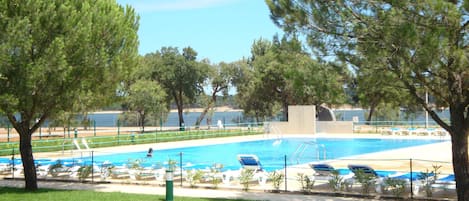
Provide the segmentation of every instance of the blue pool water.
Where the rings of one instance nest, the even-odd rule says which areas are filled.
[[[236,157],[239,154],[254,154],[258,156],[264,168],[269,171],[284,168],[285,156],[288,165],[292,165],[311,162],[324,159],[324,151],[326,160],[332,159],[389,150],[440,142],[442,140],[421,139],[417,140],[413,139],[347,138],[348,139],[336,138],[283,138],[281,139],[274,139],[221,144],[189,147],[173,149],[158,150],[156,146],[152,148],[155,149],[151,158],[146,157],[147,150],[143,150],[139,152],[132,152],[94,156],[94,160],[100,162],[105,161],[109,161],[117,165],[128,163],[130,161],[140,160],[144,166],[165,165],[169,159],[179,162],[182,158],[182,164],[183,168],[192,168],[199,169],[209,167],[216,163],[223,164],[224,169],[239,169],[240,165]],[[88,157],[84,160],[90,160]]]
[[[152,157],[146,157],[147,150],[142,150],[138,152],[127,152],[108,154],[100,154],[96,152],[92,159],[88,157],[69,159],[64,159],[63,161],[71,160],[76,162],[89,164],[92,160],[97,164],[101,164],[106,161],[110,162],[116,165],[126,164],[135,160],[139,160],[143,166],[166,166],[168,160],[174,160],[181,164],[186,169],[201,169],[210,167],[216,163],[223,164],[223,170],[235,170],[241,167],[237,159],[237,154],[254,154],[258,156],[264,168],[268,171],[284,168],[285,156],[287,157],[287,165],[293,165],[312,162],[327,159],[327,160],[389,150],[441,142],[443,140],[425,139],[396,139],[386,138],[384,139],[376,138],[282,138],[280,139],[273,139],[242,142],[188,147],[182,148],[158,150],[158,147],[153,147],[154,151]],[[36,160],[36,163],[47,162],[47,160]]]

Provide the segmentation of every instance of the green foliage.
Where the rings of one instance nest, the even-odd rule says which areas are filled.
[[[283,182],[285,177],[283,173],[276,171],[274,171],[269,173],[268,178],[271,180],[273,188],[277,191],[280,189],[280,186]]]
[[[176,47],[163,47],[161,50],[154,53],[146,54],[143,59],[144,70],[141,72],[149,75],[149,79],[158,82],[166,92],[168,95],[166,100],[169,104],[172,100],[176,105],[178,110],[180,125],[184,123],[183,116],[183,109],[186,104],[195,103],[197,96],[203,92],[203,85],[208,76],[209,67],[208,63],[196,61],[197,56],[197,52],[190,47],[184,48],[182,54]]]
[[[428,111],[433,120],[452,135],[453,150],[459,150],[453,154],[453,165],[458,184],[457,194],[459,200],[469,200],[469,173],[465,167],[469,164],[467,143],[456,143],[467,140],[469,133],[469,100],[469,60],[467,60],[469,36],[467,20],[469,16],[466,9],[469,4],[465,1],[448,1],[444,0],[424,1],[362,1],[342,0],[338,1],[280,0],[267,0],[273,21],[288,33],[305,36],[311,51],[319,58],[326,55],[331,59],[336,59],[346,66],[353,68],[359,79],[371,78],[373,80],[363,80],[357,84],[363,91],[370,90],[370,95],[362,93],[363,97],[367,96],[370,99],[364,99],[364,105],[371,106],[377,102],[387,102],[396,107],[414,108],[415,105]],[[451,122],[445,122],[437,112],[440,107],[450,107]],[[432,102],[425,101],[426,93],[431,97]],[[382,100],[370,100],[381,97],[380,93],[387,97]]]
[[[393,178],[385,178],[384,181],[385,188],[386,190],[390,190],[393,195],[397,197],[401,197],[405,192],[406,181],[401,179]]]
[[[376,184],[376,180],[375,182],[376,177],[375,175],[366,173],[362,170],[361,169],[354,172],[355,176],[355,178],[357,181],[357,182],[361,184],[361,192],[364,194],[368,194],[372,188],[374,188]]]
[[[319,105],[324,103],[331,104],[342,103],[344,99],[343,88],[342,88],[344,77],[340,69],[329,63],[322,63],[312,59],[305,49],[304,50],[299,39],[294,36],[289,37],[285,36],[280,39],[276,35],[271,42],[263,39],[255,41],[251,48],[251,57],[249,61],[241,61],[236,64],[239,72],[235,76],[239,76],[232,82],[238,89],[238,99],[240,107],[249,115],[250,114],[256,118],[271,117],[283,110],[283,119],[286,120],[288,115],[288,105],[305,104],[314,104]],[[242,62],[248,62],[243,65]]]
[[[126,98],[126,102],[130,110],[134,111],[138,114],[136,119],[138,120],[136,125],[140,126],[143,132],[145,127],[147,116],[157,115],[161,118],[164,118],[160,116],[164,113],[166,117],[168,112],[166,104],[166,93],[157,82],[149,80],[136,80],[135,83],[130,85],[128,94]]]
[[[48,118],[53,117],[61,111],[73,112],[101,105],[115,95],[117,85],[125,75],[127,69],[133,67],[136,61],[138,42],[137,34],[138,24],[138,17],[132,8],[128,7],[124,8],[114,1],[99,1],[85,0],[81,1],[67,0],[46,0],[42,1],[10,1],[0,4],[0,13],[2,17],[0,29],[0,100],[0,109],[8,118],[11,124],[25,141],[25,146],[21,146],[24,169],[32,169],[33,159],[30,137]],[[26,189],[37,190],[36,174],[32,174],[25,172]]]
[[[213,164],[211,168],[210,166],[210,171],[209,178],[214,188],[218,188],[218,186],[222,181],[222,180],[219,174],[220,174],[223,167],[223,164],[215,163],[217,164]]]
[[[297,173],[297,181],[300,183],[302,191],[305,192],[309,192],[314,188],[314,184],[315,182],[313,178],[313,180],[308,176],[304,173]]]
[[[93,166],[91,165],[87,165],[85,166],[81,166],[78,170],[78,177],[81,182],[85,181],[85,179],[89,177],[91,174],[93,170]]]
[[[174,172],[176,170],[177,164],[178,164],[176,160],[168,159],[167,166],[168,166],[167,169]]]
[[[427,169],[420,175],[419,176],[419,180],[423,181],[424,189],[427,197],[432,197],[433,195],[433,193],[431,185],[434,184],[438,177],[441,173],[441,171],[439,170],[442,166],[441,165],[433,164],[431,170]]]
[[[240,175],[239,179],[244,191],[248,191],[250,186],[250,182],[253,180],[254,174],[254,170],[250,169],[242,169]]]
[[[343,190],[344,186],[344,182],[343,178],[339,175],[339,171],[337,170],[333,170],[332,173],[332,177],[328,180],[328,184],[331,189],[335,192],[338,191]]]
[[[195,187],[197,183],[200,183],[204,175],[204,172],[201,170],[188,170],[186,171],[187,175],[187,179],[190,185],[190,187]]]

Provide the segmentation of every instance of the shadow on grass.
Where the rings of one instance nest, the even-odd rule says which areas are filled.
[[[39,189],[35,191],[28,191],[24,189],[20,188],[6,187],[0,187],[0,196],[3,198],[0,200],[28,200],[32,201],[35,200],[62,201],[66,200],[67,201],[153,201],[155,200],[160,201],[164,201],[166,200],[165,196],[160,195],[138,194],[125,193],[115,192],[98,192],[91,190],[71,190],[49,189]],[[174,200],[181,201],[245,201],[247,200],[235,199],[211,198],[176,197],[175,197]]]

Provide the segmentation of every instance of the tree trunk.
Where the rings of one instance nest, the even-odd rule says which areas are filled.
[[[469,201],[469,168],[468,147],[469,125],[466,125],[466,121],[464,117],[464,109],[460,108],[449,108],[451,109],[460,109],[463,111],[450,111],[451,114],[452,132],[450,130],[452,142],[452,150],[453,170],[455,175],[457,196],[459,201]]]
[[[24,173],[25,185],[25,189],[28,190],[33,191],[38,189],[37,182],[36,168],[35,168],[31,142],[32,138],[31,136],[32,134],[33,133],[28,130],[30,129],[21,129],[23,130],[18,130],[20,137],[20,149],[21,157],[23,165]]]
[[[218,91],[216,88],[212,94],[211,99],[200,115],[197,119],[195,124],[196,128],[199,128],[200,124],[205,116],[209,110],[209,109],[213,107],[214,103],[216,103],[216,98],[217,100],[216,94]]]
[[[142,128],[141,133],[144,133],[145,131],[145,123],[146,115],[143,110],[140,114],[141,118],[140,119],[140,123]]]
[[[468,133],[466,131],[466,134],[462,135],[455,134],[452,138],[452,144],[453,170],[455,175],[457,194],[459,201],[465,201],[469,200],[469,175],[468,162],[469,164],[468,155],[468,148],[467,137]]]
[[[374,113],[376,109],[376,104],[371,104],[370,107],[369,113],[367,118],[366,120],[366,124],[369,125],[370,125],[370,123],[372,119]]]
[[[212,106],[212,105],[210,102],[209,105],[205,108],[204,109],[200,115],[197,119],[195,125],[196,128],[199,128],[201,123],[205,116],[208,112],[208,111]]]

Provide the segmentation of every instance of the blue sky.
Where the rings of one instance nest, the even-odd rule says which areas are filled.
[[[282,31],[274,25],[269,16],[269,11],[267,6],[263,0],[117,0],[117,2],[123,5],[128,4],[135,8],[140,17],[140,26],[138,34],[140,42],[139,53],[142,55],[159,50],[165,46],[178,47],[181,52],[184,47],[190,46],[198,52],[198,59],[208,58],[212,63],[236,61],[244,57],[250,57],[250,48],[254,40],[261,38],[271,40],[273,36],[278,32],[280,36]]]

